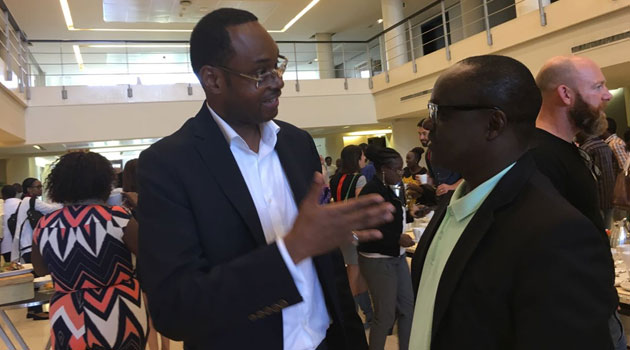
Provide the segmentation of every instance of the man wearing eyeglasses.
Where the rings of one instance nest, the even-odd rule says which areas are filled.
[[[354,241],[379,238],[380,232],[368,229],[392,220],[393,207],[377,195],[321,206],[318,202],[324,184],[319,157],[312,139],[306,132],[286,123],[275,120],[288,59],[279,55],[278,46],[250,12],[234,9],[219,9],[205,16],[194,28],[190,42],[191,62],[205,92],[206,100],[198,114],[186,122],[180,130],[156,143],[140,155],[138,172],[140,189],[138,214],[140,224],[138,265],[142,287],[146,290],[152,317],[157,330],[170,338],[184,341],[186,349],[286,349],[367,349],[365,332],[356,312],[338,246]]]
[[[596,179],[597,175],[591,171],[590,160],[580,154],[579,150],[573,143],[575,136],[581,131],[588,135],[599,135],[605,130],[606,122],[605,107],[612,97],[606,86],[606,79],[597,64],[588,58],[576,56],[558,56],[550,59],[544,64],[537,76],[536,81],[542,92],[543,100],[542,106],[536,121],[536,134],[532,141],[532,154],[540,171],[549,178],[558,192],[596,226],[603,241],[608,244],[604,221],[599,205]],[[622,325],[615,311],[611,308],[609,324],[611,334],[616,350],[626,349],[626,341]],[[611,285],[611,292],[617,300],[616,289]],[[614,276],[614,269],[606,272]]]
[[[614,304],[609,290],[615,278],[608,273],[613,266],[610,252],[593,224],[554,190],[553,185],[537,170],[528,148],[542,98],[534,79],[527,67],[512,58],[492,55],[467,58],[450,68],[437,79],[428,108],[433,122],[429,135],[435,163],[463,174],[464,180],[437,210],[419,242],[412,261],[412,278],[416,299],[409,350],[482,349],[486,350],[547,349],[612,349],[607,322]]]

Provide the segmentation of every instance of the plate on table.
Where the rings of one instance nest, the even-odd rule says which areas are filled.
[[[0,273],[0,278],[24,274],[29,273],[33,271],[33,267],[32,264],[22,264],[23,268],[24,269],[1,272]]]

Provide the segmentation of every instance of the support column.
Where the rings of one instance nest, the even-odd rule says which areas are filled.
[[[405,25],[402,25],[384,34],[385,48],[387,67],[383,67],[388,70],[401,65],[408,61],[407,52],[407,45],[406,40]],[[403,6],[403,0],[381,0],[383,27],[386,29],[399,22],[404,19]]]
[[[538,0],[517,0],[515,1],[517,17],[521,17],[520,16],[533,11],[538,11],[539,9],[539,4]],[[547,6],[550,4],[550,0],[542,0],[543,6]]]
[[[319,75],[319,79],[331,79],[336,77],[335,74],[333,55],[332,43],[317,43],[316,46]],[[332,34],[326,33],[316,33],[315,36],[316,41],[332,41]]]

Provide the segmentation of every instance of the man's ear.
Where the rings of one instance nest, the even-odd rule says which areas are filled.
[[[571,88],[566,85],[560,85],[556,88],[556,92],[561,101],[567,106],[571,106],[575,97],[575,93],[574,92]]]
[[[488,122],[488,126],[487,139],[489,141],[493,140],[504,132],[508,124],[507,116],[503,111],[499,109],[493,110]]]
[[[200,69],[199,74],[200,81],[205,91],[206,91],[212,94],[221,94],[222,90],[225,85],[225,80],[223,79],[223,75],[219,73],[217,68],[206,65]]]

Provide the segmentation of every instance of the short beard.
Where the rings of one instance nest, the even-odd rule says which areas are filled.
[[[589,135],[599,136],[607,129],[606,115],[604,111],[590,106],[584,101],[580,94],[577,94],[575,104],[569,109],[569,116],[570,118],[578,129]]]

